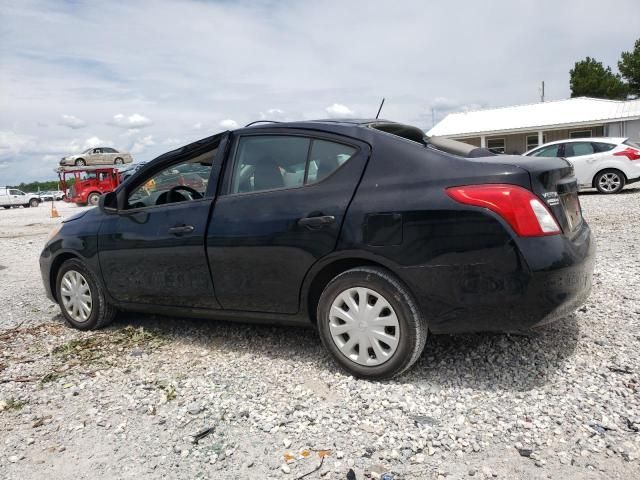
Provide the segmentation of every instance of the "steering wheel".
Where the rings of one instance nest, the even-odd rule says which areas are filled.
[[[167,199],[168,203],[176,202],[181,200],[175,198],[176,194],[179,190],[183,190],[190,194],[193,199],[200,199],[204,196],[194,189],[188,186],[184,185],[177,185],[168,191]],[[185,199],[184,195],[180,195],[184,201],[189,199]]]

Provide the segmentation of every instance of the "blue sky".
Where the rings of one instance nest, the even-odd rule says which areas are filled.
[[[540,80],[546,81],[548,99],[569,97],[568,72],[576,60],[590,55],[615,68],[620,51],[631,49],[639,31],[626,25],[626,19],[640,19],[640,3],[636,0],[602,1],[582,0],[521,2],[507,1],[479,2],[473,0],[440,2],[355,0],[291,1],[83,1],[0,0],[0,185],[56,178],[52,171],[60,157],[99,144],[131,151],[136,160],[149,160],[166,151],[218,131],[258,119],[294,120],[338,116],[374,116],[382,95],[387,98],[382,116],[429,129],[434,108],[438,119],[451,111],[538,101]]]

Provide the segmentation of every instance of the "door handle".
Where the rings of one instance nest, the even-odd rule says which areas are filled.
[[[314,216],[312,217],[308,217],[298,220],[298,225],[302,227],[312,228],[320,228],[327,225],[333,224],[335,221],[335,216]]]
[[[190,225],[185,225],[181,226],[177,226],[169,228],[168,232],[172,234],[179,235],[193,232],[194,231],[194,227]]]

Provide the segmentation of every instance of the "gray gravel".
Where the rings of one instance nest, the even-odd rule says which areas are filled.
[[[640,358],[637,353],[640,334],[640,187],[616,196],[581,195],[582,207],[598,241],[598,255],[593,292],[587,304],[571,317],[527,336],[488,334],[429,337],[424,355],[410,372],[393,382],[358,381],[338,371],[323,351],[315,331],[125,314],[104,332],[76,332],[65,327],[57,310],[44,296],[36,262],[50,224],[46,209],[0,211],[0,445],[0,478],[20,479],[43,478],[296,478],[323,465],[306,478],[345,478],[352,468],[356,478],[421,478],[603,478],[640,478]],[[64,216],[76,208],[61,206]]]

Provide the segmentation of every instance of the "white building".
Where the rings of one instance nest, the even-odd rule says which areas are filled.
[[[570,138],[577,138],[603,136],[640,138],[640,99],[624,101],[607,100],[583,97],[564,100],[449,114],[426,134],[430,136],[441,136],[458,140],[477,146],[487,147],[501,153],[520,154],[543,143]]]

